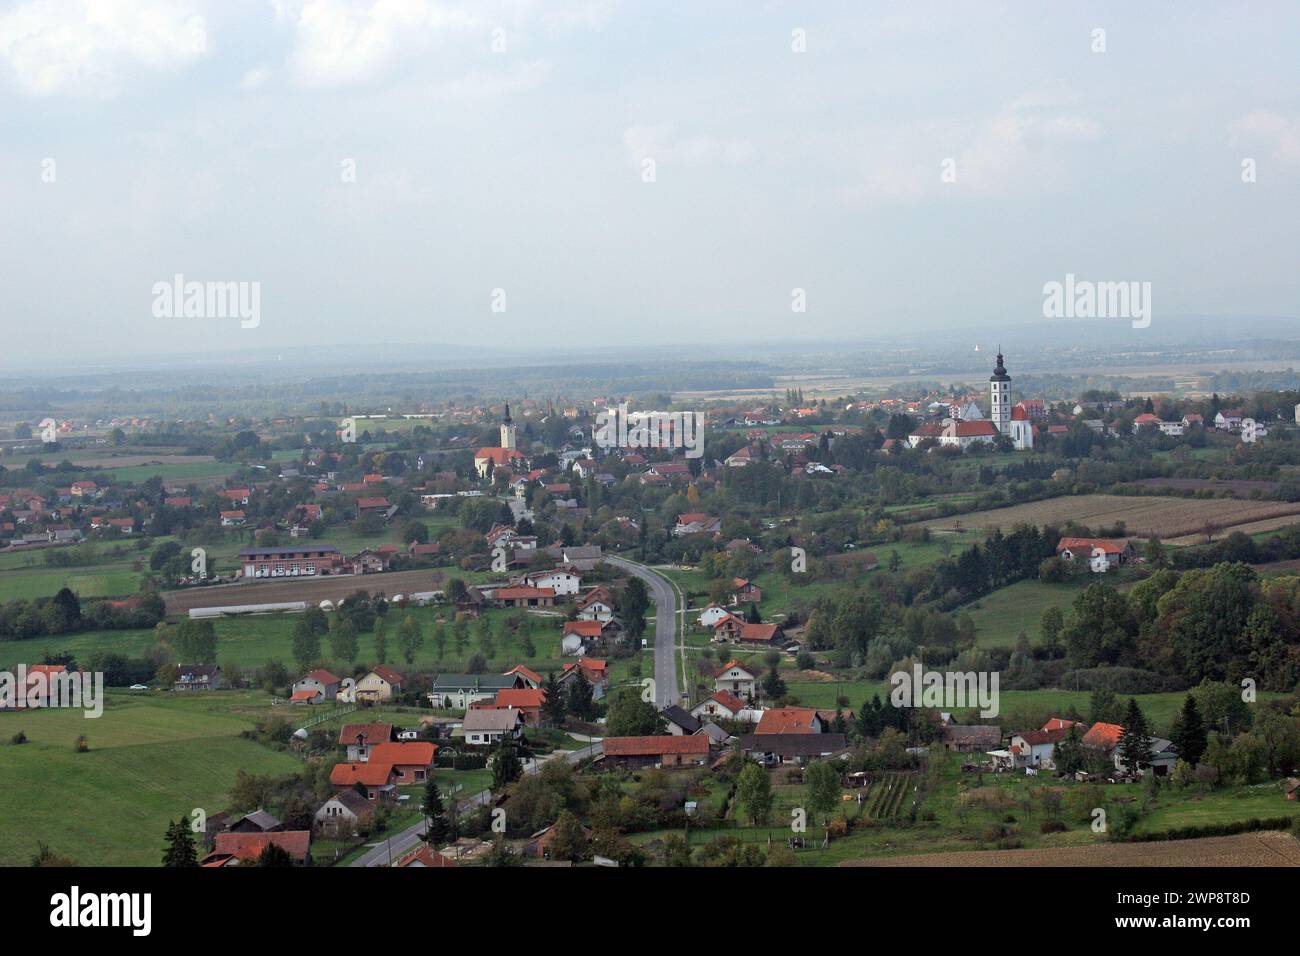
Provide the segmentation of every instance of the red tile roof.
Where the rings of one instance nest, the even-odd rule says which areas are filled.
[[[1124,730],[1121,725],[1100,722],[1093,725],[1082,738],[1083,745],[1109,750],[1117,746]]]
[[[345,725],[341,728],[338,741],[340,745],[356,744],[358,737],[364,738],[362,742],[370,745],[390,741],[393,735],[393,725],[389,723],[357,723]]]
[[[813,723],[817,717],[817,712],[814,708],[787,707],[766,709],[755,731],[758,734],[807,734],[817,732]]]
[[[730,690],[719,690],[710,695],[708,699],[715,701],[732,712],[733,714],[745,709],[748,705],[740,697]]]
[[[401,674],[389,666],[381,664],[376,664],[371,671],[391,685],[399,685],[403,683],[403,678]]]
[[[607,756],[655,756],[668,754],[685,755],[697,754],[704,755],[708,753],[709,741],[706,736],[657,736],[608,737],[603,740],[603,753]]]
[[[366,786],[382,786],[389,783],[393,773],[392,764],[368,763],[341,763],[334,766],[330,776],[331,784],[338,786],[351,786],[359,783]]]
[[[370,751],[370,764],[402,766],[432,767],[438,748],[437,745],[427,742],[383,742]]]
[[[281,847],[297,862],[305,861],[309,853],[311,838],[311,831],[281,831],[279,832],[222,832],[215,835],[213,854],[233,856],[241,861],[256,862],[268,846],[273,844]]]
[[[495,697],[495,706],[499,708],[510,707],[521,709],[540,708],[545,704],[546,695],[544,690],[531,688],[521,688],[519,689],[505,689],[498,691]]]
[[[1090,553],[1095,548],[1099,548],[1108,554],[1122,554],[1128,542],[1124,540],[1093,538],[1065,537],[1060,539],[1056,549],[1058,553],[1067,549],[1073,552],[1083,550]]]

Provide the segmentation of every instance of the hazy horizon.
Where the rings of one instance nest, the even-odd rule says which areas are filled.
[[[344,0],[141,0],[125,4],[12,0],[0,8],[0,209],[5,367],[113,365],[114,361],[364,345],[530,352],[658,353],[659,349],[863,343],[938,332],[944,345],[995,346],[995,330],[1043,325],[1043,284],[1073,276],[1099,282],[1150,282],[1154,322],[1064,326],[1090,345],[1104,338],[1139,348],[1188,316],[1223,317],[1234,335],[1241,316],[1299,317],[1300,179],[1300,9],[1284,4],[1039,6],[1019,4],[715,4],[667,9],[612,2],[363,3]],[[180,274],[188,281],[258,283],[260,319],[156,317],[154,287]],[[791,311],[794,289],[805,290],[807,312]],[[495,289],[505,290],[505,312],[491,311]]]

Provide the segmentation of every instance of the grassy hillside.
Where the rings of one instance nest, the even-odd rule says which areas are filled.
[[[275,776],[294,772],[300,765],[295,758],[238,737],[251,723],[260,701],[256,695],[231,692],[217,698],[153,696],[138,699],[114,694],[100,719],[87,719],[80,711],[48,710],[0,714],[0,813],[6,837],[0,841],[0,866],[25,865],[37,849],[38,838],[82,865],[158,865],[167,822],[199,808],[214,813],[224,809],[238,770]],[[90,752],[76,754],[73,743],[81,733],[88,737]],[[29,738],[26,744],[11,745],[10,738],[20,730]]]

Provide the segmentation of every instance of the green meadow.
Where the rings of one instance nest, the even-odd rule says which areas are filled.
[[[300,765],[297,759],[238,736],[252,725],[252,714],[265,709],[265,696],[233,691],[216,695],[149,695],[137,698],[113,694],[100,718],[88,719],[79,711],[49,709],[0,715],[0,817],[4,822],[0,839],[0,866],[25,866],[41,842],[82,865],[158,865],[167,823],[199,807],[212,814],[225,808],[238,771],[277,776],[293,773]],[[90,751],[77,754],[73,743],[84,733]],[[29,740],[18,746],[9,741],[20,730]]]

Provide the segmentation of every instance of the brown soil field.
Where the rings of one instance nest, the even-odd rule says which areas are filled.
[[[1234,525],[1222,530],[1216,530],[1213,536],[1216,541],[1230,532],[1239,532],[1249,535],[1259,534],[1277,530],[1284,527],[1297,523],[1297,516],[1289,515],[1276,517]],[[1167,539],[1166,543],[1178,546],[1202,543],[1205,539],[1204,533],[1184,535],[1174,538]]]
[[[1090,846],[939,853],[846,861],[840,866],[901,867],[1032,867],[1053,866],[1088,867],[1264,867],[1300,866],[1300,840],[1285,832],[1268,831],[1223,837],[1143,843],[1100,843]]]
[[[436,580],[437,568],[361,575],[332,575],[323,577],[255,582],[167,592],[164,596],[167,614],[186,614],[192,608],[302,601],[317,603],[323,600],[337,601],[361,588],[370,592],[382,591],[388,596],[441,589],[442,584]]]
[[[109,457],[74,459],[71,463],[82,468],[105,470],[150,465],[183,464],[211,462],[216,460],[212,455],[154,454],[156,455],[126,455]]]
[[[918,523],[933,530],[972,529],[1009,531],[1018,524],[1053,525],[1060,526],[1070,519],[1094,529],[1124,521],[1127,536],[1146,537],[1157,535],[1167,541],[1186,536],[1198,540],[1211,525],[1216,537],[1250,526],[1253,531],[1270,530],[1300,521],[1300,503],[1227,499],[1203,500],[1166,497],[1135,497],[1095,494],[1063,497],[985,511],[928,520]]]

